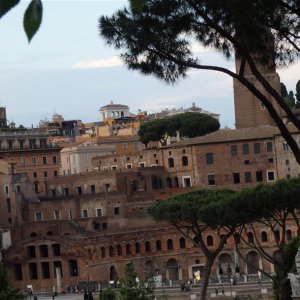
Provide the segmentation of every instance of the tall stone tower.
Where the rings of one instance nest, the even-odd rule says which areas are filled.
[[[6,108],[4,107],[0,107],[0,128],[8,127],[7,126],[6,110]]]
[[[262,125],[267,125],[276,126],[274,121],[273,121],[264,105],[243,85],[234,78],[234,93],[235,115],[235,125],[237,129],[244,128],[261,126]],[[259,70],[273,87],[280,93],[280,80],[279,76],[276,72],[275,68],[270,67],[266,66],[259,66]],[[279,115],[282,117],[283,115],[283,111],[271,96],[265,90],[252,73],[248,65],[245,65],[245,77],[251,82],[270,99]],[[238,73],[240,66],[240,60],[236,58],[236,69]]]

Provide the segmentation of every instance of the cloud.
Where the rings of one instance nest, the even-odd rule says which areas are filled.
[[[110,58],[104,59],[94,60],[86,61],[82,61],[77,63],[72,66],[72,69],[90,69],[107,68],[121,66],[123,65],[123,63],[119,57],[115,56]]]

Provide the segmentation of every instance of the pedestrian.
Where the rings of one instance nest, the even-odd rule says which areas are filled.
[[[55,292],[53,292],[52,295],[52,299],[54,300],[55,298]]]
[[[215,289],[215,294],[218,295],[218,288]]]
[[[222,288],[222,293],[224,296],[225,293],[224,288]]]

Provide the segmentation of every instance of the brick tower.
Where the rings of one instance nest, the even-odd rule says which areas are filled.
[[[237,129],[244,128],[261,126],[262,125],[267,125],[276,126],[274,121],[270,116],[264,105],[243,85],[241,83],[234,79],[234,93],[235,115],[235,125]],[[266,66],[259,66],[259,70],[273,87],[280,93],[280,80],[279,76],[276,72],[275,68],[270,67]],[[252,73],[248,65],[245,65],[245,77],[250,81],[271,100],[275,108],[281,117],[283,116],[283,111],[275,101],[263,88]],[[238,73],[240,65],[240,60],[236,58],[236,68]]]

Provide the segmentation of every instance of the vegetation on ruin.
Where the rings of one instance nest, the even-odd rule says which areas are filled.
[[[204,135],[210,133],[219,129],[220,127],[218,120],[206,114],[190,112],[184,113],[150,121],[142,124],[138,132],[140,139],[142,143],[147,144],[151,141],[160,141],[162,145],[165,145],[168,138],[179,134],[180,138],[188,137],[190,138]]]
[[[142,5],[138,0],[131,6],[118,11],[112,17],[102,16],[99,21],[100,34],[106,41],[108,45],[122,50],[121,57],[129,69],[138,71],[145,75],[152,75],[169,83],[174,83],[187,76],[188,69],[195,69],[217,71],[228,75],[243,85],[263,103],[273,119],[292,150],[298,163],[300,163],[300,151],[299,146],[276,110],[269,97],[246,75],[249,68],[258,83],[270,94],[295,126],[300,130],[300,122],[282,97],[280,91],[275,90],[264,76],[260,66],[265,65],[269,70],[274,71],[276,66],[287,66],[299,58],[300,43],[300,28],[299,24],[300,8],[297,0],[234,0],[230,1],[214,0],[142,0]],[[191,50],[194,42],[204,47],[216,50],[227,58],[232,58],[236,55],[241,62],[237,71],[216,65],[205,64]]]

